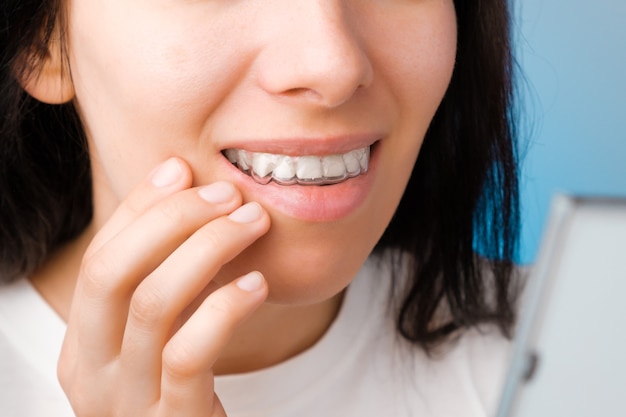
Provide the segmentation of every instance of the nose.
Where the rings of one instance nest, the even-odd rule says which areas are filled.
[[[373,69],[362,40],[355,29],[355,25],[359,23],[358,14],[347,6],[345,0],[287,0],[280,2],[281,10],[269,20],[274,24],[258,58],[257,77],[259,85],[268,93],[306,102],[327,108],[337,107],[349,100],[358,90],[369,86],[373,78]]]

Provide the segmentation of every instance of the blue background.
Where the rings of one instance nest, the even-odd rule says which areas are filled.
[[[523,74],[516,80],[521,98],[520,129],[522,227],[520,263],[534,262],[540,242],[551,199],[557,192],[600,195],[626,196],[626,0],[512,0],[514,19],[513,33],[516,45],[516,58]]]

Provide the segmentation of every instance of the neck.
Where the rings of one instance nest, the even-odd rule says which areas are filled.
[[[235,333],[230,343],[214,366],[214,374],[219,375],[249,372],[275,365],[295,356],[314,345],[326,332],[336,317],[340,308],[343,294],[340,294],[322,303],[304,306],[290,306],[265,304],[245,323]]]
[[[317,304],[298,306],[275,305],[266,303],[257,310],[236,332],[220,358],[214,365],[215,375],[249,372],[268,367],[284,361],[306,350],[318,341],[330,327],[340,308],[343,294],[341,294]],[[78,238],[62,247],[50,256],[47,261],[30,279],[34,287],[63,320],[67,321],[83,254],[94,235],[93,227],[90,227]]]

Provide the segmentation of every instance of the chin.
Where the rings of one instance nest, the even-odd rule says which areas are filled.
[[[334,296],[346,288],[356,275],[367,258],[378,238],[361,236],[357,237],[344,228],[339,227],[335,224],[315,224],[300,228],[296,231],[284,224],[283,230],[274,222],[272,227],[268,233],[223,267],[221,273],[228,281],[253,270],[258,270],[264,275],[268,283],[269,291],[267,302],[276,304],[307,305],[322,302]],[[363,244],[370,240],[371,244]]]

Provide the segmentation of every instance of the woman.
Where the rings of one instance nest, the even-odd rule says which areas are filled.
[[[43,0],[4,2],[2,38],[2,278],[9,283],[2,290],[3,407],[12,415],[35,415],[44,404],[49,415],[84,415],[201,416],[273,415],[484,415],[493,405],[507,349],[505,338],[479,325],[492,323],[507,335],[512,324],[512,265],[517,223],[516,167],[510,120],[511,70],[506,2],[433,0],[416,1],[304,0],[177,2]],[[66,400],[50,371],[58,356],[58,375]],[[482,261],[475,248],[492,260]]]

